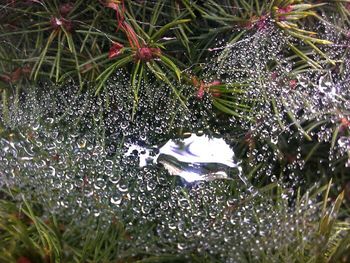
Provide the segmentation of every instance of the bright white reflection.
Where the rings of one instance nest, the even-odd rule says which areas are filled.
[[[205,135],[199,136],[192,133],[190,137],[180,140],[169,140],[168,142],[158,149],[158,155],[151,156],[152,150],[134,144],[130,145],[126,155],[130,155],[136,151],[139,157],[139,162],[140,168],[149,164],[154,164],[158,163],[163,165],[171,175],[176,175],[182,177],[186,182],[190,183],[203,180],[207,181],[219,179],[228,179],[232,180],[227,173],[228,169],[233,168],[238,169],[238,177],[245,183],[240,174],[241,170],[237,163],[234,162],[234,153],[227,143],[221,138],[210,138]]]
[[[226,142],[221,138],[210,138],[206,135],[198,136],[196,134],[192,134],[190,137],[183,140],[179,143],[177,143],[173,140],[169,140],[164,146],[160,148],[160,154],[164,154],[174,156],[179,162],[194,163],[221,163],[226,165],[230,167],[237,167],[237,164],[233,162],[234,153]]]

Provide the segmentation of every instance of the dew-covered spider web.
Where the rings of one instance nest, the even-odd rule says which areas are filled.
[[[34,88],[4,98],[2,104],[0,152],[0,175],[2,188],[18,188],[21,193],[20,198],[35,200],[45,205],[42,209],[46,212],[63,215],[78,225],[91,216],[106,224],[116,220],[122,221],[130,237],[122,246],[136,248],[144,253],[159,253],[206,252],[231,262],[244,257],[244,250],[249,248],[253,256],[259,257],[260,252],[271,253],[277,248],[298,242],[295,231],[306,231],[309,222],[318,221],[316,199],[305,199],[298,208],[294,207],[295,190],[306,179],[300,176],[309,160],[299,144],[291,151],[289,146],[295,144],[295,140],[317,140],[320,148],[329,143],[329,150],[324,158],[328,171],[336,169],[334,161],[348,158],[350,139],[341,120],[350,116],[348,73],[350,68],[349,57],[342,58],[345,62],[342,74],[331,67],[318,72],[309,68],[295,74],[296,57],[286,58],[284,54],[289,38],[281,31],[267,26],[264,30],[246,35],[237,43],[227,44],[226,40],[218,41],[218,47],[212,50],[212,57],[204,67],[203,79],[209,82],[219,79],[222,83],[245,82],[247,87],[236,99],[236,103],[247,103],[250,109],[243,113],[247,118],[235,116],[228,118],[217,112],[212,103],[212,96],[208,93],[199,99],[191,86],[176,83],[186,98],[187,108],[183,106],[167,84],[142,82],[138,103],[134,101],[127,74],[120,69],[109,81],[104,91],[98,96],[88,91],[79,91],[79,87],[72,82],[57,86],[50,83],[43,83]],[[263,175],[281,188],[282,201],[279,206],[265,194],[266,190],[254,186]],[[325,35],[336,43],[341,41],[340,36],[326,30]],[[328,48],[330,59],[337,60],[342,52]],[[196,152],[192,151],[198,137],[203,148]],[[287,164],[282,170],[276,169],[276,163],[283,159]],[[314,238],[315,229],[309,229],[309,238]],[[285,149],[276,148],[277,143],[285,143]],[[254,173],[249,173],[249,167],[259,167]],[[248,165],[241,162],[243,158],[249,159]],[[214,145],[222,144],[223,148],[215,149]],[[324,29],[328,25],[318,25]],[[316,168],[314,173],[321,174]]]

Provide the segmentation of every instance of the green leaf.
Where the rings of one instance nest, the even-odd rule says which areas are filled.
[[[141,64],[141,63],[140,59],[135,65],[135,66],[132,72],[131,80],[131,84],[136,101],[137,100],[136,81],[137,76],[138,76],[140,64]],[[137,84],[140,85],[140,83]]]
[[[99,83],[96,89],[95,95],[97,95],[101,90],[105,84],[105,83],[109,77],[116,69],[121,67],[125,65],[133,60],[133,56],[131,55],[127,55],[127,56],[123,58],[119,58],[119,60],[118,61],[114,63],[106,69],[98,76],[96,80],[99,80]]]
[[[33,76],[34,78],[34,80],[36,80],[40,71],[41,66],[45,59],[46,54],[49,47],[52,42],[56,36],[58,32],[59,31],[55,30],[50,35],[44,48],[39,57],[39,59],[35,65],[34,65],[32,70],[31,77]]]
[[[164,5],[164,2],[162,1],[157,1],[157,3],[155,7],[154,8],[150,22],[150,26],[149,30],[148,35],[152,35],[154,29],[158,20],[159,16]]]
[[[75,46],[71,33],[66,31],[62,26],[62,29],[64,32],[66,36],[69,48],[69,49],[73,55],[75,63],[76,70],[76,74],[78,75],[79,84],[81,90],[83,86],[83,84],[81,74],[79,68],[79,63]]]
[[[213,100],[213,105],[218,109],[223,112],[240,118],[242,117],[241,114],[240,114],[235,111],[234,111],[230,108],[229,108],[216,100]]]
[[[165,25],[159,29],[152,35],[150,39],[155,42],[160,38],[171,28],[183,23],[186,23],[191,21],[191,19],[179,19],[181,20],[176,20]]]
[[[296,55],[300,57],[300,58],[306,62],[311,66],[316,69],[321,69],[322,67],[316,62],[308,57],[301,51],[293,45],[291,44],[289,44],[289,47],[294,51]]]
[[[164,55],[161,55],[160,58],[163,63],[172,71],[175,73],[178,80],[179,82],[181,78],[181,72],[177,66],[170,60],[172,59],[170,59]]]

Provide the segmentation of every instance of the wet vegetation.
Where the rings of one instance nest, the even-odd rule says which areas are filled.
[[[0,262],[320,262],[350,262],[350,81],[349,33],[350,1],[248,0],[211,0],[207,1],[171,0],[162,1],[96,0],[61,1],[57,0],[5,0],[0,3],[0,230]],[[181,165],[170,170],[168,166],[169,157],[140,167],[140,161],[145,150],[155,157],[170,140],[180,143],[190,134],[221,139],[234,151],[233,162],[234,169],[225,170],[225,178],[217,176],[189,183],[176,174]],[[215,163],[220,163],[220,154],[215,154]],[[208,147],[205,154],[214,152],[213,147]]]

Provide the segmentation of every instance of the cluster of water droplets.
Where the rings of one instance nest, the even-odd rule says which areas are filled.
[[[309,159],[310,148],[304,148],[311,142],[318,142],[321,146],[328,145],[328,156],[320,158],[320,162],[329,163],[331,172],[335,169],[333,165],[335,161],[349,157],[349,136],[350,90],[348,78],[349,60],[347,53],[344,53],[344,47],[348,45],[348,39],[341,33],[325,22],[320,22],[314,31],[323,32],[318,37],[334,41],[334,45],[320,47],[326,55],[328,60],[315,51],[308,53],[309,58],[318,62],[322,69],[314,69],[295,55],[290,47],[292,43],[300,49],[309,48],[299,40],[293,38],[272,24],[261,30],[245,33],[239,40],[228,45],[225,39],[217,45],[221,47],[215,55],[217,59],[215,63],[208,63],[206,69],[208,79],[219,79],[224,83],[249,83],[244,95],[238,94],[236,101],[251,106],[250,117],[248,112],[242,112],[243,119],[231,118],[234,123],[240,122],[245,131],[245,144],[248,149],[246,156],[251,159],[252,168],[259,164],[264,164],[259,172],[264,177],[268,176],[274,181],[280,171],[275,169],[276,163],[285,163],[283,170],[284,174],[289,174],[291,181],[299,183],[303,181],[295,175],[296,171],[302,173],[306,163]],[[342,164],[349,165],[349,160]],[[328,61],[334,61],[334,66]]]
[[[233,180],[219,180],[196,182],[192,184],[185,184],[179,177],[172,175],[161,165],[139,166],[139,155],[126,154],[130,143],[137,144],[141,147],[164,144],[170,138],[178,137],[185,130],[205,129],[215,114],[211,110],[210,105],[191,111],[181,107],[178,100],[172,96],[171,89],[165,85],[144,85],[135,112],[135,102],[130,99],[130,84],[120,71],[118,76],[109,82],[108,86],[101,96],[96,97],[90,92],[78,92],[78,87],[73,83],[69,83],[64,87],[44,86],[3,100],[1,121],[3,125],[1,132],[0,174],[2,183],[11,188],[17,188],[26,199],[36,200],[43,205],[44,213],[54,213],[80,224],[92,215],[108,225],[115,218],[124,223],[125,229],[129,236],[124,245],[128,247],[141,248],[143,252],[156,253],[175,253],[179,252],[206,253],[234,262],[236,257],[242,257],[247,248],[251,248],[252,256],[259,257],[261,252],[273,252],[275,248],[288,243],[296,242],[294,235],[289,229],[299,227],[302,223],[292,210],[285,204],[286,211],[279,211],[272,200],[267,199],[253,186],[244,182],[233,175]],[[301,212],[306,213],[309,220],[315,220],[314,214],[316,207],[311,203],[306,203]],[[232,145],[235,141],[235,137],[227,137],[227,142]],[[279,235],[269,239],[277,226]]]

